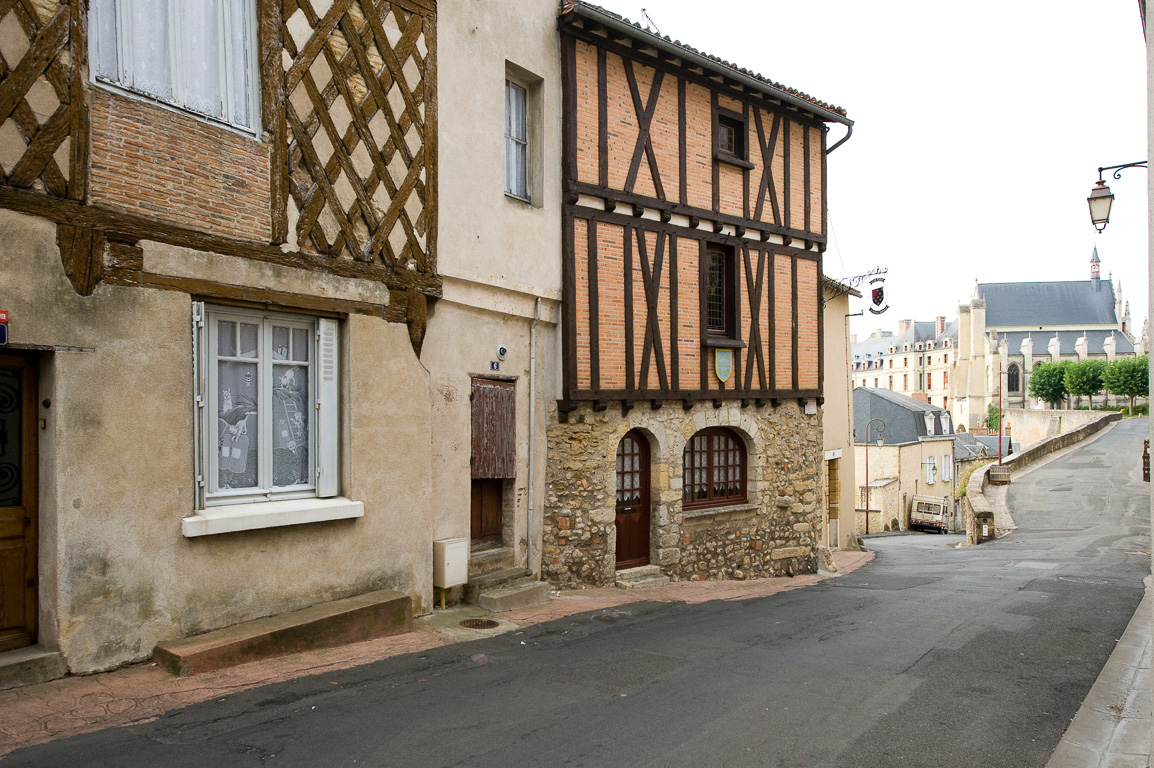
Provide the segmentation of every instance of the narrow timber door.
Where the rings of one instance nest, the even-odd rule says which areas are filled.
[[[516,419],[515,382],[474,377],[472,382],[471,403],[471,536],[474,546],[500,545],[502,535],[502,524],[504,480],[515,477],[516,465]]]
[[[641,566],[649,563],[650,541],[650,491],[649,448],[647,439],[638,430],[632,430],[623,437],[618,446],[616,457],[616,569],[621,569]]]
[[[471,538],[475,544],[499,544],[502,532],[503,481],[499,479],[473,479],[472,484],[471,515]]]
[[[35,360],[22,356],[0,354],[0,652],[31,645],[36,641],[37,621],[37,468],[36,397],[37,389]]]

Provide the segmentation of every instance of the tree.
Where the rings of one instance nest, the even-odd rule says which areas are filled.
[[[989,403],[987,410],[987,414],[984,422],[986,427],[992,431],[998,430],[1000,422],[1000,412],[998,406],[993,403]]]
[[[1067,393],[1065,385],[1065,367],[1069,365],[1068,361],[1061,361],[1056,363],[1040,363],[1033,371],[1029,379],[1029,391],[1030,395],[1052,405],[1062,404]]]
[[[1149,395],[1149,377],[1148,358],[1144,356],[1118,358],[1107,365],[1102,375],[1102,380],[1104,388],[1111,393],[1129,398],[1129,413],[1133,416],[1134,408],[1134,399],[1138,396]]]
[[[1090,400],[1090,410],[1093,409],[1093,396],[1101,392],[1103,385],[1102,374],[1106,365],[1104,361],[1088,359],[1069,363],[1064,374],[1064,382],[1067,392],[1076,396],[1088,396]]]

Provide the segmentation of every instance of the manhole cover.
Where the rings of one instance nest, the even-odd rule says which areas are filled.
[[[1111,583],[1107,580],[1089,577],[1063,576],[1059,576],[1058,579],[1069,582],[1078,583],[1103,585]]]
[[[490,619],[475,619],[466,619],[459,622],[460,626],[471,629],[491,629],[496,628],[500,625],[498,621]]]

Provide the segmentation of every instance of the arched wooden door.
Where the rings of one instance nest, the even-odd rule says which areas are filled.
[[[645,437],[638,430],[632,430],[624,436],[617,447],[616,460],[616,569],[621,569],[642,566],[649,563],[650,543],[650,465],[649,446]]]

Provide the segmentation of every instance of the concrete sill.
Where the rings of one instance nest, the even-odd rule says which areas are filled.
[[[760,510],[760,506],[756,504],[739,504],[726,506],[687,510],[683,511],[683,517],[686,521],[704,518],[711,518],[719,520],[727,520],[751,516]]]
[[[312,498],[216,506],[207,508],[192,516],[182,519],[182,534],[188,538],[266,528],[363,517],[363,503],[340,497],[330,498]]]

